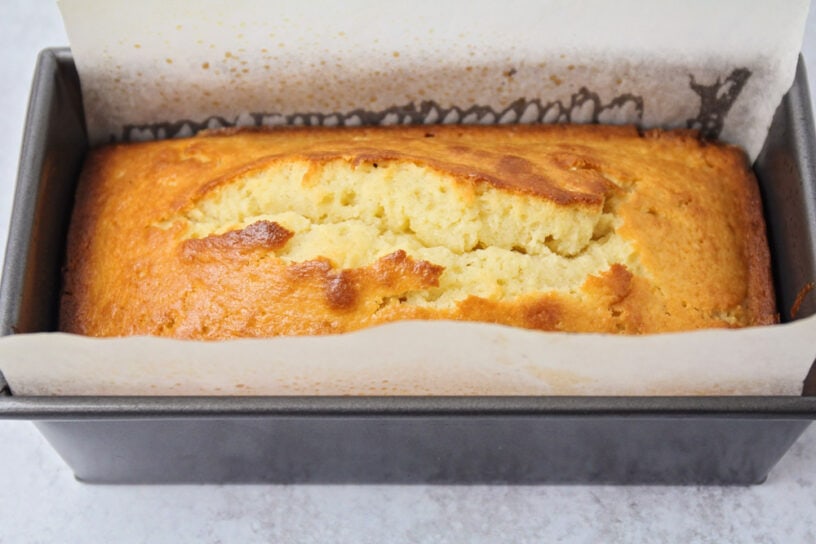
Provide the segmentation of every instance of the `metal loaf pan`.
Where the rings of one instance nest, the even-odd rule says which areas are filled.
[[[0,417],[32,420],[82,481],[101,483],[231,482],[414,483],[574,483],[751,484],[761,482],[816,415],[816,398],[805,397],[194,397],[17,397],[7,387],[0,397]],[[54,330],[64,241],[76,178],[87,147],[77,75],[68,49],[45,50],[39,58],[27,121],[0,298],[0,335]],[[789,316],[798,291],[816,276],[816,176],[812,154],[816,146],[804,67],[800,64],[795,84],[778,110],[765,148],[755,165],[764,194],[781,316]],[[800,318],[816,312],[812,296],[801,304]]]

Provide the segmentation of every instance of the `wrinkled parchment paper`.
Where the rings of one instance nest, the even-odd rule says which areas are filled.
[[[635,123],[645,127],[694,127],[744,147],[753,159],[760,150],[776,106],[792,82],[808,6],[807,0],[788,0],[782,5],[772,0],[665,1],[545,0],[414,0],[410,2],[382,2],[374,0],[327,0],[260,2],[249,0],[156,0],[128,1],[60,0],[60,4],[80,76],[92,142],[191,135],[199,128],[233,125],[342,125],[346,124],[572,122]]]
[[[504,0],[381,2],[364,0],[291,2],[144,0],[140,2],[61,0],[60,4],[81,80],[90,137],[94,143],[187,136],[201,129],[233,125],[357,125],[361,124],[594,122],[696,128],[706,135],[742,145],[753,159],[760,150],[777,104],[792,82],[808,6],[807,0],[775,1],[580,1]],[[784,326],[634,337],[536,332],[486,324],[439,322],[403,322],[338,336],[203,343],[150,338],[92,339],[62,334],[19,335],[0,340],[0,367],[15,394],[647,394],[797,394],[816,353],[816,319],[806,319]]]

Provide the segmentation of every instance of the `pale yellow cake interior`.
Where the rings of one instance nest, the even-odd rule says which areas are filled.
[[[493,300],[511,300],[525,294],[551,291],[577,293],[589,276],[601,273],[617,262],[633,272],[641,272],[633,247],[616,232],[620,219],[615,216],[616,197],[608,198],[603,205],[561,206],[542,197],[499,190],[485,181],[471,182],[426,166],[402,161],[365,162],[357,164],[339,159],[318,163],[296,160],[280,161],[217,186],[197,201],[191,209],[164,224],[182,220],[188,224],[187,238],[201,238],[241,229],[260,220],[274,221],[295,234],[275,255],[287,262],[302,262],[325,256],[338,268],[360,268],[401,249],[414,258],[445,267],[437,288],[409,293],[406,303],[438,308],[449,307],[471,294]]]

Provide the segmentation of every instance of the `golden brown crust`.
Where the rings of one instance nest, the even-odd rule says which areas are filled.
[[[231,251],[272,250],[282,248],[294,234],[294,233],[274,222],[266,221],[258,221],[242,229],[229,231],[222,234],[213,234],[203,238],[192,238],[182,241],[183,252],[188,255],[199,252],[218,251]]]
[[[637,333],[768,324],[776,321],[767,243],[757,185],[741,151],[728,146],[701,143],[691,131],[649,131],[642,135],[632,127],[554,125],[501,127],[401,127],[397,128],[234,130],[216,132],[189,139],[103,147],[90,153],[81,177],[69,235],[60,327],[64,331],[97,336],[148,334],[201,339],[342,332],[401,319],[454,319],[484,321],[545,330]],[[642,275],[619,262],[588,278],[578,292],[539,292],[509,302],[469,296],[447,309],[405,304],[403,293],[438,286],[442,266],[396,251],[360,268],[340,269],[324,258],[290,264],[269,254],[289,241],[293,232],[272,221],[260,221],[241,229],[194,239],[185,239],[184,226],[167,220],[194,207],[220,186],[280,161],[301,160],[317,164],[340,159],[355,164],[403,160],[453,176],[464,186],[486,183],[512,193],[531,195],[566,207],[603,206],[615,199],[619,234],[634,245]]]

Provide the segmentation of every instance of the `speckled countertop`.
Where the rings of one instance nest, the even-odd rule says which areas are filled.
[[[101,542],[364,542],[652,542],[816,542],[816,427],[809,428],[772,472],[765,484],[749,488],[556,486],[265,486],[92,486],[80,484],[30,423],[0,421],[0,543]],[[0,150],[0,239],[5,240],[28,92],[36,55],[43,47],[68,44],[56,7],[51,0],[3,0],[0,9],[0,102],[4,111]],[[804,48],[805,60],[816,64],[816,15],[810,15]],[[810,88],[816,88],[816,68],[810,76]]]

